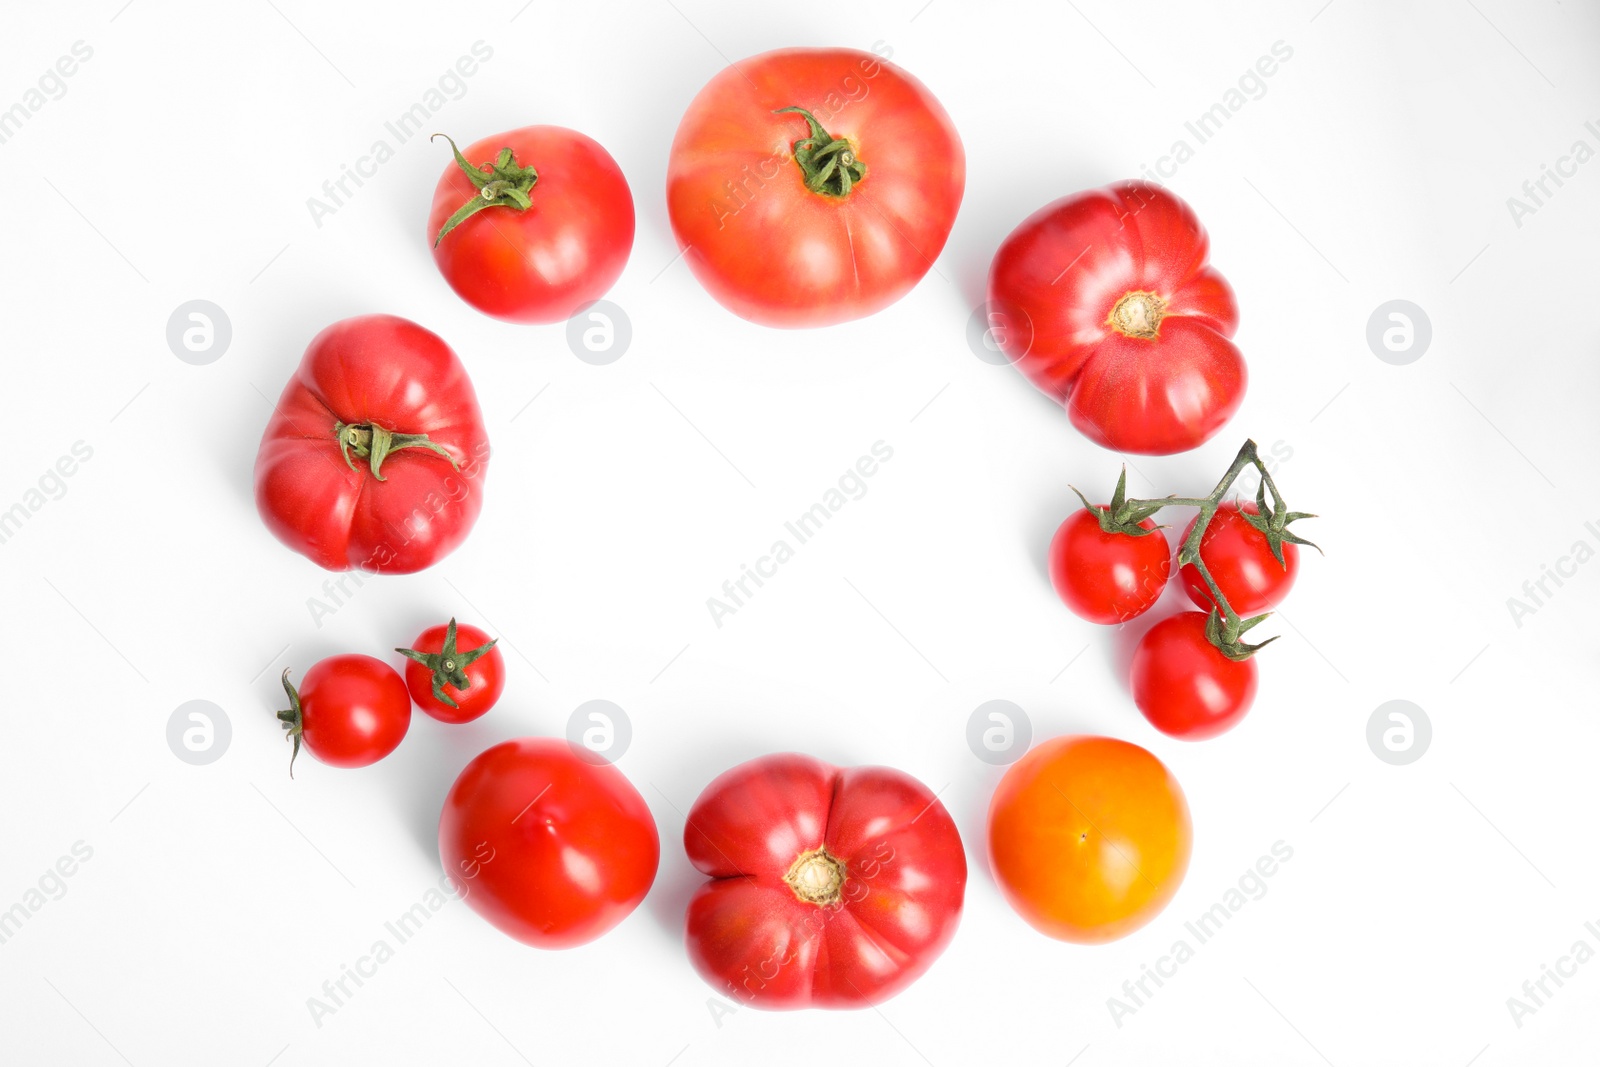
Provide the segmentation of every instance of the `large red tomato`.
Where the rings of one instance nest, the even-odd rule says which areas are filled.
[[[540,948],[566,948],[592,941],[618,924],[643,900],[653,882],[659,861],[659,839],[652,815],[636,788],[613,765],[589,763],[561,739],[523,738],[496,745],[469,762],[447,795],[439,826],[439,850],[445,870],[469,888],[465,898],[476,911],[508,936]]]
[[[255,466],[256,506],[268,528],[284,543],[328,570],[360,569],[372,573],[411,573],[432,565],[463,542],[480,512],[489,444],[472,384],[456,355],[437,335],[410,321],[391,315],[368,315],[338,321],[317,334],[279,399],[263,436]]]
[[[1207,262],[1209,239],[1190,207],[1163,188],[1145,182],[1127,182],[1058,199],[1031,215],[1003,242],[991,266],[989,293],[990,324],[1003,351],[1043,392],[1065,405],[1073,425],[1095,442],[1122,453],[1167,454],[1193,449],[1216,433],[1240,407],[1248,378],[1243,357],[1231,340],[1239,321],[1232,288]]]
[[[724,773],[707,786],[688,814],[684,840],[691,863],[713,879],[701,887],[687,909],[687,947],[700,975],[728,997],[766,1009],[863,1007],[892,997],[924,973],[953,938],[964,900],[966,862],[957,828],[944,807],[922,783],[899,771],[880,767],[839,768],[800,754],[778,754],[749,761]]]
[[[1187,870],[1193,841],[1190,814],[1183,792],[1167,768],[1152,754],[1137,745],[1107,737],[1063,736],[1039,744],[1006,771],[993,796],[989,811],[989,852],[992,871],[1007,901],[1031,926],[1052,937],[1076,943],[1100,943],[1123,937],[1147,923],[1173,898]]]
[[[437,185],[427,225],[427,236],[438,268],[458,295],[481,312],[513,322],[544,323],[564,320],[608,291],[624,268],[634,241],[635,219],[632,195],[619,166],[600,144],[580,132],[542,124],[487,137],[456,153],[456,163],[446,168]]]
[[[947,240],[964,191],[965,165],[962,145],[946,112],[917,79],[873,54],[850,49],[794,49],[772,51],[742,61],[716,75],[693,100],[675,135],[668,169],[667,194],[671,226],[690,269],[715,299],[745,319],[770,326],[811,327],[847,321],[876,312],[903,296],[927,273]]]

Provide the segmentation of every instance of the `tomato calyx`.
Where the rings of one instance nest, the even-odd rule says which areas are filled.
[[[805,118],[810,131],[809,135],[792,143],[795,160],[801,169],[806,187],[816,194],[843,199],[867,174],[866,164],[859,159],[851,142],[845,138],[836,138],[828,134],[811,112],[798,106],[775,109],[774,114],[795,113]]]
[[[1256,514],[1240,507],[1238,514],[1243,520],[1263,535],[1276,560],[1282,565],[1286,565],[1282,547],[1284,543],[1308,546],[1322,552],[1319,546],[1300,537],[1287,527],[1295,520],[1318,517],[1308,513],[1289,511],[1278,494],[1276,486],[1272,486],[1273,504],[1269,505],[1266,494],[1269,483],[1266,478],[1258,486],[1255,500]]]
[[[827,851],[825,845],[800,853],[782,879],[789,886],[799,900],[822,907],[833,907],[841,901],[847,876],[847,864]]]
[[[499,638],[495,638],[476,648],[463,652],[457,651],[457,624],[455,618],[450,618],[440,652],[428,653],[408,648],[395,648],[397,652],[422,665],[431,672],[432,693],[437,700],[453,709],[460,706],[443,690],[446,684],[463,693],[472,686],[464,669],[494,648]]]
[[[1165,316],[1167,301],[1154,292],[1135,290],[1127,292],[1116,301],[1108,315],[1105,324],[1124,336],[1132,338],[1149,340],[1158,338],[1160,324]]]
[[[1242,635],[1269,617],[1270,613],[1264,613],[1245,620],[1237,620],[1237,625],[1230,637],[1226,621],[1214,607],[1208,614],[1205,631],[1207,639],[1226,658],[1238,662],[1246,661],[1262,648],[1274,641],[1281,635],[1276,635],[1264,641],[1252,644],[1242,641]]]
[[[1170,502],[1169,500],[1129,500],[1125,498],[1126,480],[1126,467],[1124,465],[1109,505],[1094,505],[1074,486],[1069,486],[1083,504],[1095,517],[1102,531],[1109,534],[1118,533],[1138,537],[1146,536],[1164,528],[1158,525],[1147,527],[1140,524]]]
[[[381,473],[382,462],[393,452],[409,448],[424,448],[444,457],[454,469],[460,470],[456,460],[442,447],[429,439],[427,434],[411,434],[395,433],[375,423],[355,424],[335,422],[334,430],[344,461],[353,470],[357,470],[351,455],[367,460],[372,475],[379,481],[387,480]]]
[[[523,211],[531,206],[531,192],[539,177],[533,166],[518,165],[510,147],[502,148],[493,163],[474,166],[461,153],[452,139],[443,134],[435,134],[430,140],[443,137],[450,143],[456,164],[478,192],[464,204],[442,225],[435,241],[436,248],[446,235],[468,218],[487,208],[504,206]]]
[[[276,711],[277,716],[286,732],[286,739],[292,741],[293,747],[289,771],[293,779],[293,765],[300,750],[303,731],[303,714],[299,694],[289,679],[289,668],[285,668],[282,677],[282,684],[288,696],[290,707]]]

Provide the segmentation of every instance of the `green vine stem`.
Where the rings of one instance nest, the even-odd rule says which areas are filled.
[[[292,741],[293,747],[289,771],[293,779],[293,765],[300,751],[303,729],[303,714],[299,694],[289,679],[289,669],[285,668],[282,677],[282,684],[288,696],[290,707],[276,712],[277,717],[286,731],[286,739]]]
[[[423,434],[407,434],[395,433],[375,423],[355,424],[335,422],[334,430],[344,461],[353,470],[357,469],[351,455],[367,460],[372,475],[379,481],[386,481],[380,470],[384,460],[393,452],[409,448],[423,448],[442,456],[458,471],[459,466],[449,452]]]
[[[448,707],[457,708],[459,704],[443,690],[446,683],[462,693],[471,687],[471,682],[464,669],[490,651],[497,643],[497,638],[468,651],[460,652],[457,648],[457,624],[455,618],[450,618],[440,652],[428,653],[408,648],[396,648],[397,652],[420,664],[430,672],[433,696]]]
[[[1154,499],[1126,498],[1126,471],[1124,467],[1109,505],[1092,505],[1074,486],[1074,491],[1087,509],[1094,513],[1103,532],[1145,537],[1161,527],[1145,528],[1139,524],[1165,507],[1192,507],[1198,509],[1197,520],[1176,553],[1179,567],[1192,564],[1206,584],[1214,603],[1207,622],[1207,638],[1226,656],[1237,661],[1247,659],[1277,637],[1255,644],[1245,643],[1242,636],[1267,618],[1270,612],[1243,620],[1233,609],[1201,557],[1200,547],[1209,524],[1242,471],[1253,466],[1261,476],[1256,495],[1256,515],[1240,509],[1240,517],[1264,536],[1276,560],[1284,566],[1283,545],[1288,543],[1318,548],[1289,529],[1289,523],[1315,515],[1290,510],[1261,458],[1254,440],[1247,440],[1216,487],[1204,498],[1169,497]]]
[[[450,144],[457,165],[478,192],[467,201],[444,223],[436,237],[435,248],[446,235],[468,218],[487,208],[501,206],[523,211],[531,206],[531,193],[539,175],[532,166],[518,165],[510,147],[502,148],[493,164],[473,165],[461,153],[452,139],[443,134],[435,134],[430,140],[444,137]]]
[[[795,106],[776,109],[775,114],[796,113],[804,118],[809,128],[809,136],[793,142],[792,147],[796,161],[802,170],[806,187],[815,193],[836,198],[844,198],[866,175],[866,166],[856,154],[854,147],[848,139],[831,137],[808,110]]]

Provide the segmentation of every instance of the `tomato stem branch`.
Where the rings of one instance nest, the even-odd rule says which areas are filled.
[[[791,143],[795,159],[802,171],[806,187],[816,194],[843,199],[866,175],[866,166],[855,153],[854,147],[848,139],[831,137],[809,110],[795,106],[776,109],[775,114],[797,113],[808,123],[809,135]]]

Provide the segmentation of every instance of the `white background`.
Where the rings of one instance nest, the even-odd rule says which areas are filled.
[[[139,1064],[815,1062],[1397,1064],[1573,1063],[1596,1048],[1600,961],[1588,963],[1518,1028],[1505,1002],[1598,923],[1594,599],[1600,564],[1586,563],[1518,626],[1506,603],[1581,540],[1600,548],[1596,421],[1599,162],[1590,161],[1518,226],[1506,201],[1600,125],[1600,13],[1592,2],[1309,0],[1198,5],[879,3],[781,5],[685,0],[616,5],[110,1],[8,7],[0,40],[0,107],[10,106],[80,39],[94,54],[0,151],[7,415],[0,509],[17,502],[80,439],[94,454],[1,550],[8,702],[0,769],[0,910],[12,906],[79,840],[94,854],[0,951],[3,1057],[10,1063]],[[1123,679],[1134,638],[1079,622],[1053,598],[1041,561],[1075,483],[1103,496],[1119,467],[1013,371],[975,358],[964,337],[993,249],[1025,214],[1058,195],[1140,174],[1280,40],[1294,55],[1167,183],[1195,207],[1239,296],[1251,388],[1235,421],[1203,449],[1130,468],[1139,495],[1204,492],[1247,436],[1291,451],[1276,477],[1327,557],[1309,556],[1265,655],[1257,706],[1233,734],[1194,746],[1162,738],[1136,714]],[[969,153],[967,196],[944,256],[911,295],[872,319],[818,332],[778,332],[746,324],[712,302],[675,257],[662,194],[670,136],[693,93],[728,61],[779,46],[881,43],[943,101]],[[707,780],[737,761],[781,749],[901,767],[940,791],[964,834],[972,872],[960,935],[925,979],[878,1011],[726,1014],[683,956],[679,922],[697,879],[681,853],[682,815]],[[495,450],[482,520],[463,549],[428,573],[370,581],[318,627],[308,606],[327,577],[267,534],[251,503],[251,463],[270,404],[318,328],[371,310],[401,313],[443,334],[474,374]],[[508,736],[561,733],[574,707],[595,697],[626,708],[635,736],[620,763],[657,815],[664,859],[649,900],[606,939],[565,954],[525,949],[453,902],[319,1028],[306,1005],[439,877],[433,829],[445,789],[471,755]],[[638,203],[638,240],[612,298],[632,319],[633,347],[609,367],[574,359],[561,328],[500,325],[459,302],[436,274],[421,230],[445,149],[413,139],[319,228],[305,205],[480,39],[494,54],[433,120],[460,142],[535,121],[584,129],[618,158]],[[1196,817],[1195,861],[1169,910],[1126,941],[1091,949],[1043,939],[1005,908],[983,862],[983,813],[999,772],[968,752],[967,717],[995,697],[1022,705],[1038,738],[1085,729],[1135,740],[1168,761]],[[503,635],[511,679],[503,704],[479,723],[447,728],[419,714],[397,754],[362,772],[305,761],[289,781],[276,674],[341,650],[380,653],[454,612]],[[721,630],[704,603],[880,439],[895,458]],[[1280,840],[1294,858],[1142,1008],[1116,1025],[1106,1004]],[[180,363],[164,339],[172,309],[200,297],[226,309],[234,340],[211,366]],[[1418,763],[1390,767],[1367,748],[1368,716],[1396,697],[1426,709],[1434,742]],[[1369,314],[1396,297],[1426,309],[1433,344],[1408,367],[1380,362],[1364,339]],[[233,741],[217,763],[191,767],[168,750],[167,718],[191,698],[225,708]]]

